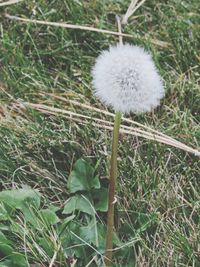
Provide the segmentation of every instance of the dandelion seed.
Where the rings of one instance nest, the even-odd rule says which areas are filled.
[[[132,112],[137,113],[150,111],[160,104],[160,100],[164,95],[164,90],[162,80],[157,70],[150,54],[146,52],[143,48],[127,44],[122,45],[112,46],[108,50],[104,51],[100,54],[92,71],[93,79],[93,85],[95,89],[95,94],[103,103],[112,107],[115,111],[119,111],[123,113],[128,113]]]

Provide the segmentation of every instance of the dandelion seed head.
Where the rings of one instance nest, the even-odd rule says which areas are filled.
[[[112,46],[107,50],[103,51],[98,57],[92,71],[93,80],[93,84],[95,91],[95,95],[105,104],[112,107],[116,111],[120,111],[124,113],[128,113],[132,112],[137,113],[150,111],[154,108],[159,105],[160,100],[164,95],[164,90],[162,80],[156,69],[155,65],[150,54],[146,52],[143,48],[127,44],[122,45]]]

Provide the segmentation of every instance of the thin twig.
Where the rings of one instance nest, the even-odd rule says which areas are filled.
[[[76,113],[66,110],[56,108],[47,106],[46,105],[36,104],[25,102],[21,104],[21,108],[24,103],[24,107],[30,107],[44,113],[49,114],[56,115],[60,114],[65,117],[83,124],[87,124],[89,122],[87,121],[83,121],[86,120],[91,120],[96,121],[92,123],[95,127],[111,130],[113,129],[113,123],[100,119]],[[196,155],[196,156],[200,156],[200,152],[199,151],[188,146],[172,138],[165,137],[150,133],[137,128],[124,125],[121,125],[121,129],[120,132],[123,133],[135,136],[142,137],[146,139],[155,141],[169,145],[178,148]],[[79,119],[73,118],[73,116],[80,118],[81,118],[81,120]],[[67,115],[69,116],[64,116]]]
[[[50,22],[38,20],[34,20],[22,18],[17,16],[14,16],[7,14],[6,13],[5,17],[12,20],[20,21],[24,23],[26,23],[28,22],[43,25],[59,27],[74,29],[84,30],[91,31],[108,34],[119,36],[120,36],[119,32],[112,31],[100,29],[92,27],[87,26],[77,25],[62,23],[54,22]],[[136,33],[132,34],[121,33],[121,36],[132,38],[135,38],[147,40],[151,42],[153,44],[159,46],[163,48],[168,48],[172,45],[170,43],[163,41],[162,41],[155,39],[150,38],[148,35],[142,36]]]
[[[103,33],[108,34],[115,35],[119,36],[119,35],[127,37],[133,37],[132,35],[128,34],[121,33],[113,31],[105,30],[92,27],[79,25],[70,24],[58,22],[50,22],[38,20],[35,20],[27,19],[15,16],[12,16],[8,14],[6,14],[5,17],[12,20],[15,20],[23,22],[28,22],[36,24],[52,26],[59,27],[74,29],[86,30],[91,31]]]
[[[113,117],[114,119],[114,113],[112,113],[108,111],[93,107],[86,104],[81,103],[76,101],[67,99],[65,97],[54,95],[56,94],[47,93],[43,94],[43,93],[40,95],[48,95],[58,99],[62,101],[67,103],[71,103],[73,105],[88,109],[99,113],[102,114]],[[157,134],[170,139],[173,140],[175,140],[175,139],[163,133],[151,128],[148,126],[144,125],[140,123],[127,118],[122,117],[122,121],[130,123],[130,124],[138,126],[143,128],[152,133]],[[176,140],[178,143],[179,141]]]
[[[174,142],[181,147],[185,146],[187,150],[189,148],[197,152],[190,152],[193,153],[196,155],[199,155],[199,152],[196,150],[192,148],[173,138],[147,126],[139,123],[127,118],[122,118],[122,121],[124,121],[143,128],[146,130],[145,133],[151,133],[155,136],[159,135],[165,139],[170,140],[173,142]],[[76,101],[66,99],[66,98],[54,95],[55,94],[45,93],[48,95],[53,96],[53,97],[68,103],[79,106],[80,107],[86,108],[93,111],[113,117],[114,117],[114,114],[110,112],[93,107],[90,106],[85,104],[80,103]],[[134,129],[138,129],[136,128],[131,128]],[[141,129],[140,131],[142,131]],[[123,128],[123,125],[122,126]]]

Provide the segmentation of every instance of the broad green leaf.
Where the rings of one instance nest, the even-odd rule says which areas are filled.
[[[12,261],[10,260],[6,260],[0,263],[0,267],[13,267]]]
[[[72,213],[76,210],[93,215],[95,214],[95,212],[94,208],[88,198],[83,195],[76,195],[72,197],[66,202],[63,212],[63,214],[68,214]]]
[[[95,210],[102,211],[102,212],[106,212],[108,209],[108,189],[104,188],[99,188],[101,189],[95,190],[93,191],[92,194],[94,202]]]
[[[35,228],[41,228],[41,224],[38,222],[41,221],[41,218],[39,218],[39,210],[34,207],[30,207],[26,205],[27,206],[24,206],[22,211],[25,219],[27,223],[28,222],[31,223],[34,227]]]
[[[4,204],[2,203],[0,203],[0,221],[4,221],[8,219],[9,217],[9,215],[6,209],[5,208]]]
[[[97,189],[100,188],[100,184],[98,176],[94,176],[94,173],[95,171],[93,167],[89,165],[89,163],[82,159],[79,159],[75,164],[74,169],[71,173],[68,180],[68,184],[67,185],[70,192],[70,193],[74,193],[78,191],[89,191],[93,188]]]
[[[90,223],[86,226],[84,226],[80,227],[80,235],[81,239],[82,239],[86,242],[90,244],[94,244],[97,248],[99,245],[98,234],[97,227],[97,223],[95,219],[92,219]]]
[[[24,217],[26,221],[32,224],[32,228],[33,227],[36,229],[41,230],[44,228],[48,228],[49,225],[55,224],[60,221],[56,214],[52,211],[48,209],[39,210],[34,208],[35,207],[24,207],[22,211],[24,215]]]
[[[45,209],[39,210],[33,207],[28,207],[26,206],[25,208],[24,206],[22,211],[24,215],[25,220],[30,223],[31,223],[34,228],[42,230],[44,228],[48,228],[49,225],[53,225],[59,222],[60,221],[56,214],[52,211],[49,209]]]
[[[106,243],[106,239],[107,229],[106,225],[97,222],[97,227],[96,225],[97,229],[98,237],[99,244],[98,251],[103,254],[105,251]],[[116,232],[114,232],[113,235],[113,242],[114,246],[122,246],[123,244],[118,237]]]
[[[59,222],[60,221],[58,217],[55,213],[56,212],[54,212],[49,209],[44,209],[40,211],[43,218],[48,225],[53,225]]]
[[[63,223],[66,224],[67,224],[71,221],[77,216],[74,215],[72,215],[68,217],[63,220]]]
[[[50,241],[51,240],[49,240],[46,238],[42,238],[40,239],[39,240],[39,244],[44,250],[47,255],[48,255],[51,259],[54,253],[54,250],[52,245]]]
[[[63,220],[62,224],[61,225],[60,224],[58,228],[59,230],[59,235],[63,233],[63,230],[64,232],[67,228],[70,221],[71,222],[76,216],[77,215],[72,215],[70,216],[69,216]]]
[[[3,254],[4,256],[8,256],[13,252],[13,248],[9,245],[8,244],[0,243],[0,254]]]
[[[10,242],[4,234],[0,231],[0,243],[5,244],[10,244]]]
[[[71,233],[74,232],[79,236],[80,224],[75,221],[70,221],[72,222],[68,222],[67,227],[62,229],[59,234],[61,242],[62,242],[62,247],[67,250],[72,250],[74,249],[70,247],[74,244],[76,244],[80,243],[80,240],[76,240],[78,239]],[[69,247],[71,248],[68,248]]]
[[[26,267],[30,266],[28,265],[26,260],[24,256],[25,255],[19,254],[21,253],[13,252],[15,253],[11,253],[13,254],[9,256],[9,258],[12,262],[13,265],[11,266],[20,267]]]
[[[37,190],[29,189],[15,189],[13,190],[7,190],[0,192],[0,202],[2,202],[7,206],[13,209],[22,209],[26,202],[28,202],[39,208],[40,204],[40,194]]]
[[[80,227],[79,234],[80,240],[82,239],[86,243],[95,245],[97,247],[99,252],[103,253],[105,252],[106,238],[106,234],[107,230],[105,225],[103,224],[98,223],[94,217],[89,223],[87,226],[84,226]],[[116,233],[113,233],[113,244],[116,246],[122,245]]]
[[[51,203],[48,207],[48,209],[54,212],[58,212],[56,211],[60,210],[60,207],[56,206],[52,204]]]

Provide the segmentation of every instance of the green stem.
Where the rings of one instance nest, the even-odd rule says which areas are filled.
[[[114,218],[114,202],[117,174],[117,152],[118,148],[119,132],[121,120],[121,112],[116,112],[115,115],[115,119],[113,132],[112,147],[111,162],[110,175],[109,184],[108,201],[108,205],[107,226],[106,247],[105,261],[105,265],[108,267],[108,266],[112,266],[112,259],[113,239]]]

